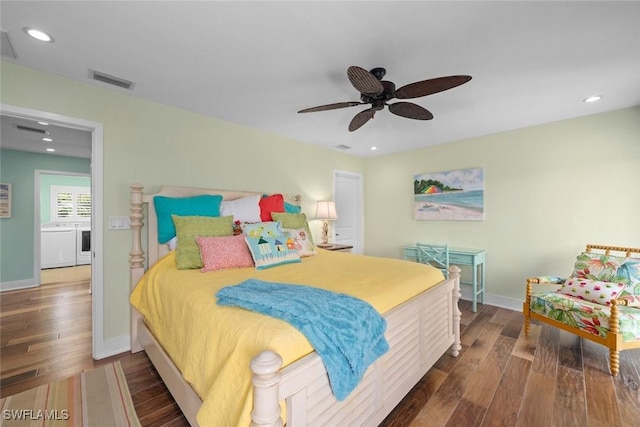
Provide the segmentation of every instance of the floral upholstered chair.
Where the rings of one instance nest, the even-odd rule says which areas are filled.
[[[611,375],[616,376],[619,370],[619,351],[627,349],[640,348],[640,249],[595,245],[587,245],[586,251],[578,256],[571,276],[567,278],[552,276],[544,276],[527,279],[526,292],[526,299],[523,306],[525,336],[529,334],[531,319],[535,319],[605,346],[609,348]],[[553,285],[556,289],[543,291],[533,291],[533,284],[542,284]]]

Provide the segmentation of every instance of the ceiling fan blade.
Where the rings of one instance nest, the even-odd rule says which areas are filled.
[[[375,114],[376,110],[372,108],[357,113],[349,124],[349,131],[352,132],[358,129],[371,119]]]
[[[339,102],[341,103],[336,103],[319,106],[309,108],[298,111],[298,113],[303,113],[323,111],[343,108],[350,107],[363,104],[362,102]]]
[[[433,114],[426,109],[416,104],[408,102],[397,102],[389,105],[389,111],[396,115],[401,116],[407,118],[419,120],[429,120],[433,119]]]
[[[348,78],[353,86],[361,93],[367,95],[378,95],[384,91],[384,87],[380,80],[368,71],[360,67],[354,66],[350,66],[347,71]]]
[[[459,86],[471,80],[472,76],[460,75],[455,76],[447,76],[425,80],[406,85],[396,90],[393,97],[400,99],[408,99],[420,97],[433,94]]]

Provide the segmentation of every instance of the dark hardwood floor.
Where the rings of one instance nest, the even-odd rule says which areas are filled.
[[[545,325],[533,324],[531,335],[525,339],[522,330],[522,313],[484,305],[474,314],[468,301],[461,301],[462,321],[462,350],[457,359],[445,354],[384,421],[382,426],[449,426],[453,427],[486,426],[546,427],[551,426],[613,426],[628,427],[640,425],[640,350],[622,351],[619,377],[609,376],[607,349]],[[145,426],[188,426],[185,419],[145,354],[122,354],[98,361],[91,359],[91,302],[87,279],[67,282],[54,282],[38,289],[7,292],[0,295],[0,396],[6,396],[117,360],[121,361],[140,421]]]

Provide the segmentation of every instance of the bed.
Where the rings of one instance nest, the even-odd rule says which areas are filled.
[[[153,200],[155,196],[178,198],[205,194],[222,196],[226,202],[262,193],[175,187],[163,187],[158,193],[144,194],[142,185],[135,184],[130,187],[132,243],[130,258],[132,299],[137,303],[131,310],[131,352],[145,351],[154,365],[191,425],[230,425],[277,426],[378,425],[448,349],[454,357],[460,352],[459,269],[452,265],[448,279],[431,267],[407,261],[317,250],[319,255],[302,259],[300,263],[279,266],[259,271],[252,267],[202,273],[198,270],[177,270],[173,253],[166,244],[158,244],[157,220]],[[350,283],[349,293],[368,302],[383,315],[387,325],[385,336],[391,349],[369,366],[360,384],[341,402],[332,393],[325,367],[320,357],[296,330],[282,321],[246,311],[236,323],[251,322],[256,325],[238,333],[214,324],[233,310],[241,309],[216,306],[213,295],[217,289],[254,276],[264,280],[331,288],[339,279]],[[248,359],[240,368],[215,362],[213,346],[217,351],[229,347],[229,353],[218,358],[223,359],[235,352]],[[258,335],[257,341],[251,341],[243,348],[245,335]],[[290,204],[300,205],[300,196],[289,199]],[[169,319],[169,312],[178,313],[179,320]],[[145,307],[138,302],[142,299],[153,302]],[[190,305],[205,301],[205,308]],[[169,331],[163,333],[161,324],[167,324]],[[401,280],[403,284],[398,288],[390,287]],[[207,339],[202,342],[202,331],[206,331]],[[163,294],[168,289],[173,289],[174,294]]]

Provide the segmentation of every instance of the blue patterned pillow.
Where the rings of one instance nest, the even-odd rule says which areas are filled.
[[[274,221],[267,221],[269,222],[245,223],[241,223],[242,232],[248,236],[253,238],[266,237],[271,237],[271,238],[283,236],[284,234],[280,222]]]
[[[277,238],[264,237],[254,238],[246,236],[245,238],[255,264],[257,270],[260,270],[280,265],[292,263],[297,263],[301,262],[299,254],[293,244],[293,240],[289,237],[275,237]]]

